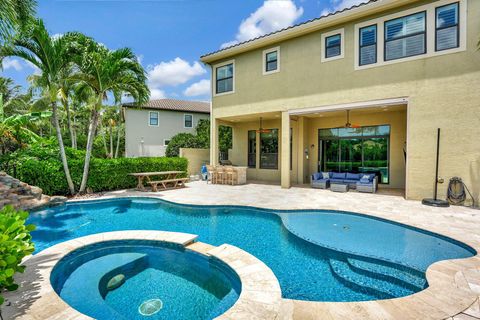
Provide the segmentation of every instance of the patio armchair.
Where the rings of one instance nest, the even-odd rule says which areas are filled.
[[[356,183],[356,188],[358,192],[372,193],[376,193],[378,186],[378,177],[374,174],[370,173],[372,174],[361,174],[362,176],[360,180]]]
[[[313,188],[322,189],[326,189],[330,187],[330,173],[326,172],[317,172],[319,173],[314,173],[311,177],[311,187]]]

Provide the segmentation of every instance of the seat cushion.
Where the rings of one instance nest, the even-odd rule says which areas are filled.
[[[360,179],[368,179],[369,181],[373,181],[373,180],[375,176],[375,174],[371,173],[370,174],[366,173],[363,174],[362,173]]]
[[[361,176],[361,174],[351,173],[347,173],[346,175],[346,179],[349,180],[356,180],[356,181],[360,180]]]
[[[372,184],[372,181],[370,179],[366,179],[362,178],[358,183],[363,184]]]
[[[344,183],[353,184],[355,184],[360,181],[355,179],[356,180],[346,179],[342,181],[344,181]]]
[[[342,184],[346,182],[343,182],[346,180],[344,179],[332,179],[334,178],[330,179],[330,182],[333,183],[338,183]]]
[[[334,172],[331,174],[331,178],[334,179],[343,179],[341,180],[345,179],[346,175],[346,173],[340,173]]]

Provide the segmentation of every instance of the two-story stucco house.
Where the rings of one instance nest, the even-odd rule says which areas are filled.
[[[434,184],[437,128],[442,128],[439,175],[447,182],[440,186],[440,195],[445,196],[448,178],[460,176],[478,200],[480,189],[480,53],[477,48],[480,32],[480,0],[371,0],[359,5],[202,56],[201,60],[212,67],[212,129],[211,158],[215,164],[218,157],[218,125],[223,124],[233,127],[233,143],[232,162],[249,167],[247,179],[278,181],[285,189],[294,184],[308,183],[312,173],[320,171],[361,172],[377,172],[381,188],[403,188],[408,199],[416,199],[431,196]]]
[[[158,100],[152,100],[140,107],[129,104],[124,104],[125,112],[125,147],[126,157],[145,157],[164,156],[166,148],[171,138],[178,133],[195,133],[195,129],[200,119],[210,119],[210,103],[206,102],[190,101],[171,99],[160,99]]]

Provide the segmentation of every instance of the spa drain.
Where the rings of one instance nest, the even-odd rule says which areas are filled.
[[[162,309],[163,305],[163,304],[162,300],[158,299],[152,299],[145,301],[139,306],[138,311],[142,316],[151,316],[157,313]]]

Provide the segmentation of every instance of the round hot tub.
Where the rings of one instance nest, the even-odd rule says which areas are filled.
[[[75,250],[64,257],[56,264],[51,274],[50,281],[57,294],[72,307],[84,314],[96,319],[213,319],[232,307],[239,297],[241,289],[241,282],[239,276],[232,269],[219,259],[200,254],[173,243],[149,240],[113,240],[88,245]]]

